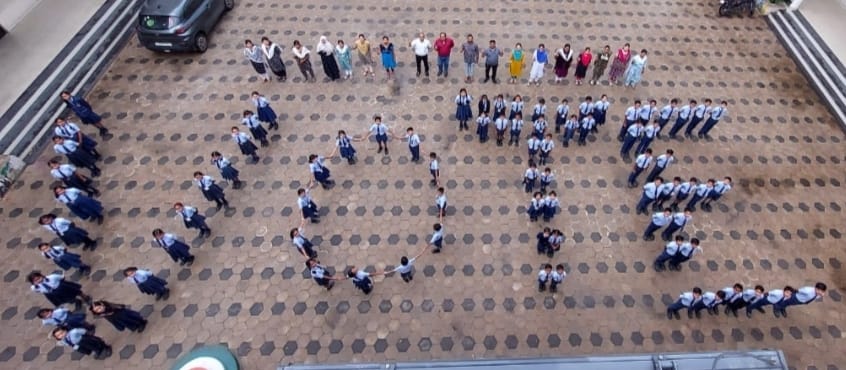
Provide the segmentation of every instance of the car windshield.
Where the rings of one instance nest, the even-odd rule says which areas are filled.
[[[140,23],[141,27],[152,30],[163,30],[168,29],[174,26],[174,18],[166,16],[154,15],[140,15]]]

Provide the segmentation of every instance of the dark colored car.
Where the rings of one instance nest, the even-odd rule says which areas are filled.
[[[192,51],[205,52],[208,47],[208,39],[209,35],[223,14],[234,7],[236,0],[147,0],[140,12],[137,33],[140,43],[149,50],[166,52],[177,51]]]

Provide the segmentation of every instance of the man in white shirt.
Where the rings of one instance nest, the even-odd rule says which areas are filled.
[[[417,73],[417,77],[420,77],[421,73],[421,63],[423,64],[425,72],[425,76],[429,78],[429,66],[428,55],[432,48],[431,42],[426,38],[424,33],[420,32],[418,38],[410,42],[409,45],[412,49],[415,55]]]

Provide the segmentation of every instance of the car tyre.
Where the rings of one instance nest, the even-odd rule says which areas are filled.
[[[206,34],[201,32],[195,36],[194,42],[194,46],[195,50],[201,53],[205,52],[208,48],[208,38]]]
[[[231,10],[235,7],[235,0],[224,0],[224,6],[226,11],[230,11]]]

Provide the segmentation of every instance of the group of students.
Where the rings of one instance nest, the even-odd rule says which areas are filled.
[[[524,125],[528,124],[531,131],[527,143],[529,157],[539,156],[540,164],[546,164],[555,145],[551,125],[554,125],[554,134],[562,134],[561,139],[564,147],[569,147],[570,141],[576,141],[579,146],[586,145],[589,134],[598,132],[598,127],[605,124],[608,110],[610,106],[607,95],[603,94],[597,102],[591,96],[587,96],[578,104],[577,108],[571,110],[569,100],[564,98],[554,111],[555,117],[551,124],[548,119],[546,101],[542,96],[532,108],[530,120],[527,124],[523,119],[524,102],[519,94],[512,97],[507,103],[503,94],[497,94],[492,102],[484,93],[477,103],[476,133],[481,143],[487,143],[492,126],[495,133],[497,146],[503,146],[508,134],[508,146],[519,146]],[[469,123],[474,117],[472,106],[474,99],[463,87],[454,100],[456,107],[455,116],[459,123],[459,131],[470,130]]]
[[[826,283],[818,282],[812,286],[805,286],[797,289],[788,285],[781,289],[766,291],[762,285],[757,285],[752,289],[744,289],[743,285],[738,283],[715,292],[707,291],[703,293],[702,288],[694,287],[691,291],[682,293],[676,302],[669,305],[666,312],[668,319],[680,319],[679,311],[687,309],[688,318],[701,318],[701,312],[704,308],[709,315],[719,315],[719,305],[725,305],[724,314],[738,317],[738,310],[745,308],[746,317],[751,318],[754,310],[765,314],[764,306],[773,305],[773,314],[776,318],[781,317],[787,318],[787,307],[799,305],[806,305],[823,298],[827,290]]]
[[[653,99],[644,104],[639,100],[635,100],[633,105],[626,109],[623,122],[618,135],[618,140],[622,142],[620,153],[622,158],[629,159],[631,150],[635,148],[635,155],[643,154],[654,140],[661,137],[661,132],[669,123],[673,122],[669,131],[669,137],[674,138],[683,128],[685,137],[692,138],[695,130],[701,122],[705,122],[695,134],[699,139],[710,138],[709,133],[727,113],[728,103],[724,100],[718,105],[714,107],[711,99],[705,99],[704,103],[698,104],[696,100],[690,100],[689,104],[679,107],[679,100],[674,98],[659,110],[657,101]]]

